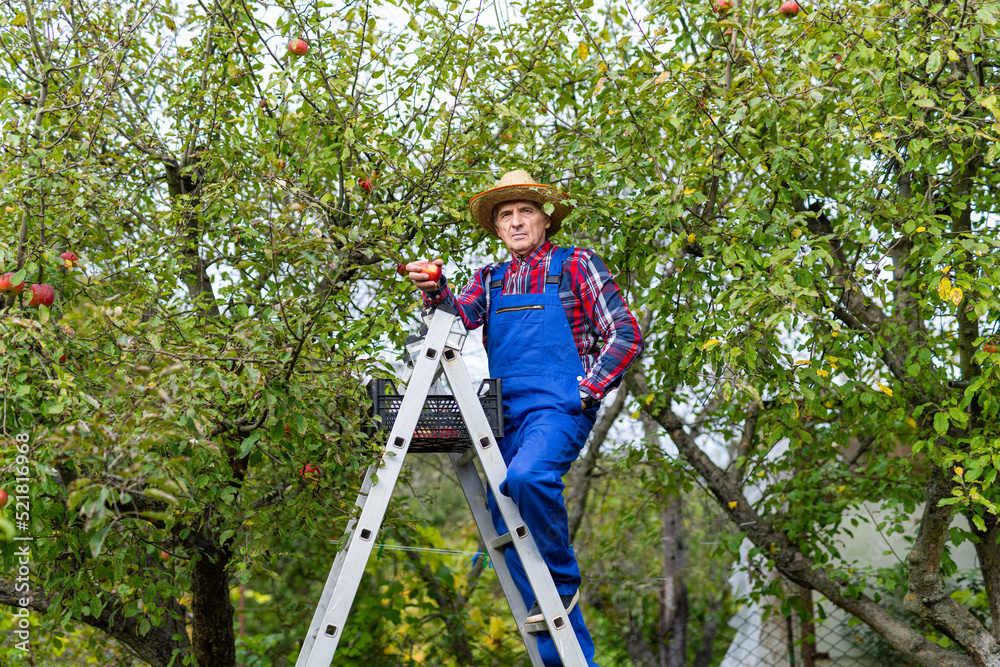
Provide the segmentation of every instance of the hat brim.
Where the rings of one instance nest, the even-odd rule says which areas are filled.
[[[473,196],[470,201],[469,208],[472,218],[489,233],[498,238],[500,238],[493,220],[493,210],[497,205],[511,201],[532,201],[544,206],[545,203],[552,203],[555,207],[550,215],[551,223],[547,234],[551,236],[560,230],[562,220],[574,209],[565,202],[565,196],[551,186],[539,184],[534,185],[515,185],[496,187]]]

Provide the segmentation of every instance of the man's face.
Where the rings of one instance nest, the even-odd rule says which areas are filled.
[[[546,231],[551,226],[551,220],[536,203],[528,201],[514,201],[503,203],[497,206],[494,211],[495,222],[498,234],[501,239],[511,252],[523,256],[528,255],[545,243]]]

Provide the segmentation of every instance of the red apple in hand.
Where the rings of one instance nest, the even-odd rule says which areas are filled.
[[[785,0],[780,6],[779,11],[784,15],[788,17],[792,17],[798,14],[800,10],[798,3],[794,0]]]
[[[51,285],[37,283],[30,286],[30,290],[32,295],[27,307],[34,308],[38,308],[40,305],[51,306],[54,301],[55,294],[54,289]]]
[[[288,50],[293,53],[300,56],[308,53],[309,47],[307,43],[299,37],[291,40],[288,46]]]
[[[12,285],[11,278],[14,274],[12,273],[6,273],[0,276],[0,294],[7,296],[19,295],[24,290],[24,285],[23,281],[16,285]]]
[[[433,281],[435,282],[439,280],[442,274],[441,266],[433,262],[416,262],[417,269],[413,272],[422,273],[426,276],[428,281]]]
[[[0,489],[0,510],[6,506],[8,499],[8,495],[6,491]]]

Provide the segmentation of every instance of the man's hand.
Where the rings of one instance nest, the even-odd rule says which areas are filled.
[[[411,262],[405,265],[405,268],[408,273],[407,276],[416,287],[425,292],[431,292],[437,290],[439,285],[437,280],[429,280],[428,275],[418,270],[420,267],[421,262]],[[443,259],[438,258],[431,262],[439,267],[443,266]]]

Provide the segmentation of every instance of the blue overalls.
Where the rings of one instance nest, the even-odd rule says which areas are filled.
[[[499,266],[491,285],[491,305],[487,326],[487,350],[491,378],[502,378],[505,436],[498,444],[509,472],[499,491],[512,498],[538,546],[561,596],[574,593],[580,586],[580,572],[568,539],[568,518],[562,497],[564,486],[562,480],[585,443],[596,419],[597,405],[583,412],[578,388],[585,372],[558,291],[563,262],[573,248],[557,248],[553,253],[544,293],[500,295],[509,262]],[[505,548],[505,561],[528,609],[536,601],[515,548]],[[568,616],[589,664],[594,667],[594,646],[578,604]],[[562,664],[548,631],[537,635],[540,654],[546,667],[558,667]],[[498,533],[508,532],[491,492],[487,499]]]

